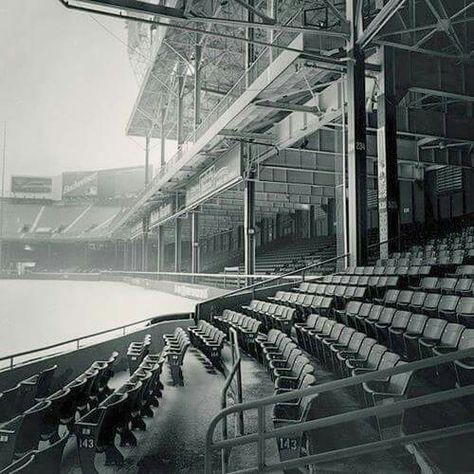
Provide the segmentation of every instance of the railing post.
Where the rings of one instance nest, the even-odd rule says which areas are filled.
[[[258,419],[257,421],[258,425],[257,430],[258,428],[257,455],[257,460],[258,472],[262,471],[265,465],[265,440],[263,436],[265,432],[265,405],[260,405],[257,411],[258,415]]]

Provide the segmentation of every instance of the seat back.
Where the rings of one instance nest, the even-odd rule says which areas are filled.
[[[361,344],[359,349],[358,352],[358,356],[363,359],[367,358],[369,355],[372,349],[377,343],[375,339],[367,337],[365,337]]]
[[[390,324],[392,321],[396,312],[397,311],[393,308],[383,308],[378,321],[379,324]]]
[[[349,342],[356,331],[352,328],[346,327],[344,327],[340,334],[338,339],[338,343],[345,346],[348,345]]]
[[[348,350],[353,351],[359,351],[360,347],[363,342],[367,337],[364,333],[356,331],[357,332],[354,332],[348,344]]]
[[[384,307],[380,305],[373,305],[370,310],[367,320],[371,321],[372,322],[378,322],[379,320]]]
[[[389,383],[387,388],[390,393],[395,393],[399,395],[406,395],[408,391],[410,383],[412,379],[413,372],[404,372],[404,373],[393,375],[390,378]],[[403,361],[399,361],[394,365],[398,366],[407,364]]]
[[[456,308],[457,315],[474,316],[474,297],[461,297]]]
[[[455,348],[458,344],[462,334],[466,327],[457,323],[448,323],[445,328],[441,337],[440,344],[441,346],[445,346]]]
[[[415,335],[420,335],[422,334],[428,318],[427,316],[420,314],[413,314],[408,324],[406,331],[408,334]]]
[[[379,365],[381,360],[384,353],[387,352],[387,348],[384,346],[380,344],[374,344],[368,356],[367,361],[367,367],[370,368],[377,368]]]
[[[464,350],[469,349],[474,347],[474,329],[467,329],[462,333],[458,346],[458,350]]]
[[[435,340],[439,340],[445,329],[448,322],[442,319],[436,318],[430,318],[427,322],[423,332],[423,337]]]
[[[395,329],[406,329],[412,316],[412,313],[408,311],[403,310],[399,310],[394,313],[393,320],[392,319],[391,327]]]
[[[382,370],[392,368],[395,366],[400,359],[400,356],[394,352],[386,351],[380,360],[380,363],[378,367],[378,370]]]
[[[362,302],[358,301],[351,301],[347,304],[346,309],[346,314],[353,315],[359,314],[358,313],[362,304]]]

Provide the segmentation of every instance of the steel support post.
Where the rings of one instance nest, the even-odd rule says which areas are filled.
[[[399,248],[399,242],[397,238],[400,233],[400,218],[398,168],[397,157],[396,96],[394,61],[394,53],[392,49],[382,46],[380,52],[382,69],[379,79],[379,93],[377,97],[377,144],[379,225],[380,253],[380,258],[388,258],[390,252],[395,251]],[[387,244],[387,239],[395,239]]]
[[[199,213],[195,211],[191,213],[191,273],[200,273],[200,259],[199,236]],[[192,280],[194,284],[196,281],[196,279],[193,275]]]
[[[367,190],[366,133],[365,54],[357,45],[356,42],[358,35],[362,30],[362,23],[361,2],[357,0],[346,0],[346,8],[347,18],[351,26],[351,37],[348,43],[348,50],[349,58],[347,64],[347,128],[348,194],[348,226],[350,261],[351,266],[367,264]]]
[[[149,162],[150,142],[150,137],[146,135],[145,142],[145,165],[144,182],[145,186],[147,186],[149,182]]]
[[[185,79],[183,75],[178,76],[177,104],[177,140],[178,148],[184,141],[184,79]]]
[[[157,229],[157,272],[159,272],[163,271],[164,265],[164,252],[165,246],[164,231],[164,227],[160,225]]]
[[[250,70],[251,67],[255,59],[255,46],[252,42],[255,38],[255,31],[253,27],[246,27],[246,39],[250,41],[245,45],[245,68],[247,72],[246,75],[246,87],[248,88],[254,79],[253,75],[254,71]],[[247,21],[254,22],[255,16],[253,12],[249,9],[247,9]],[[253,8],[255,7],[255,0],[248,0],[248,5]]]
[[[271,18],[273,18],[277,23],[278,19],[278,0],[268,0],[267,7],[267,15]],[[268,37],[268,42],[273,43],[277,41],[278,31],[272,29],[267,33]],[[278,49],[274,48],[270,48],[270,62],[273,62],[278,53]]]
[[[149,217],[145,216],[143,219],[143,231],[141,241],[142,252],[141,253],[141,271],[148,272],[148,246],[149,224]]]
[[[195,52],[194,67],[195,71],[194,82],[194,123],[196,129],[201,122],[201,67],[202,47],[199,42],[201,36],[197,34],[196,39]]]
[[[160,167],[163,168],[165,164],[165,145],[166,141],[165,124],[166,110],[164,107],[161,111],[161,133],[160,154]]]
[[[174,266],[175,272],[180,272],[181,270],[182,243],[181,238],[182,223],[180,218],[175,219],[174,237],[175,245]]]
[[[245,273],[248,275],[253,275],[255,271],[256,246],[255,245],[255,188],[254,173],[252,170],[248,175],[248,179],[245,180],[244,197],[244,247],[245,269]],[[252,284],[253,278],[247,278],[247,285]]]

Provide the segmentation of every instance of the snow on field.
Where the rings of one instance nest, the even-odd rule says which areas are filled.
[[[37,348],[122,325],[157,315],[193,311],[196,301],[160,292],[122,283],[108,282],[14,280],[0,280],[0,357],[23,351]]]

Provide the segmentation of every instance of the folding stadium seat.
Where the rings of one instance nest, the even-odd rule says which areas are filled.
[[[353,275],[349,277],[349,281],[346,283],[344,283],[344,286],[357,286],[357,285],[359,281],[364,275]]]
[[[336,290],[336,285],[330,284],[325,286],[324,296],[328,296],[330,297],[334,296],[334,294]]]
[[[414,292],[411,290],[401,290],[399,294],[398,295],[395,306],[400,309],[405,310],[409,308]]]
[[[446,278],[441,278],[439,284],[439,291],[444,294],[454,294],[455,290],[455,287],[457,283],[457,278],[449,277],[444,277]]]
[[[442,295],[439,293],[430,293],[426,295],[423,303],[422,312],[423,313],[431,317],[438,317],[438,308]]]
[[[361,349],[364,340],[369,339],[364,333],[355,331],[352,335],[348,343],[344,346],[340,343],[331,344],[331,365],[336,372],[341,376],[345,376],[345,360],[352,357],[355,357]],[[367,350],[370,350],[370,341],[367,346]],[[375,340],[371,340],[373,345],[377,342]]]
[[[283,377],[291,377],[297,380],[304,377],[307,374],[314,374],[314,368],[311,363],[309,359],[301,353],[295,357],[290,357],[285,367],[280,367],[275,369],[273,373],[273,379],[275,383],[277,379]],[[293,356],[294,352],[293,351],[292,356]]]
[[[313,294],[313,295],[316,294],[316,290],[318,285],[317,283],[310,283],[306,292],[306,293]]]
[[[346,309],[334,310],[334,314],[337,321],[342,323],[346,325],[352,325],[349,323],[349,319],[354,318],[359,311],[362,304],[362,302],[353,300],[348,302],[345,308]],[[354,327],[356,326],[351,326]]]
[[[313,345],[312,341],[314,334],[320,334],[323,330],[325,326],[327,321],[331,321],[329,319],[323,316],[318,316],[318,318],[314,324],[313,327],[301,328],[301,332],[303,347],[308,353],[314,354],[313,349]],[[334,320],[331,324],[335,324]]]
[[[319,301],[319,297],[316,295],[311,294],[307,294],[302,302],[299,307],[299,314],[300,314],[304,317],[310,314],[311,314],[314,304]]]
[[[352,277],[351,275],[343,274],[341,276],[340,284],[345,286],[349,285]],[[358,278],[357,276],[356,278]]]
[[[461,265],[457,267],[455,274],[458,277],[470,278],[474,278],[474,265]]]
[[[334,359],[335,355],[338,351],[347,349],[350,341],[356,332],[356,330],[348,327],[344,327],[338,337],[337,340],[329,338],[325,339],[323,343],[324,360],[331,370],[336,370],[336,367],[334,363]]]
[[[311,386],[316,385],[316,380],[312,372],[306,372],[306,370],[310,370],[314,371],[314,368],[308,364],[308,369],[304,368],[303,371],[302,376],[298,377],[286,376],[278,377],[275,382],[275,395],[289,392],[293,390],[299,390]]]
[[[473,293],[473,280],[469,278],[459,278],[458,281],[454,290],[457,295],[462,296],[471,296]]]
[[[416,360],[422,357],[420,350],[420,340],[435,342],[440,341],[442,335],[448,323],[448,322],[442,319],[434,318],[429,318],[421,334],[411,333],[407,330],[403,335],[405,347],[405,356],[406,360],[411,361]]]
[[[474,384],[474,357],[470,357],[463,359],[454,361],[454,365],[456,377],[456,386],[461,387]],[[474,329],[466,329],[461,336],[458,346],[458,350],[466,350],[474,347]],[[469,398],[470,405],[468,409],[472,410],[472,395]]]
[[[411,340],[417,341],[422,335],[428,319],[427,315],[417,314],[413,314],[409,322],[405,331],[401,334],[397,334],[393,332],[390,333],[391,341],[391,349],[398,353],[402,355],[405,359],[408,357],[406,347],[406,342],[407,338]]]
[[[273,358],[268,361],[268,369],[270,373],[272,379],[274,382],[277,377],[286,375],[286,376],[290,375],[298,356],[303,356],[302,351],[295,346],[289,353],[286,357],[284,353],[282,358]]]
[[[307,330],[315,328],[316,323],[321,316],[314,314],[310,314],[305,322],[295,323],[293,327],[294,327],[297,337],[298,345],[306,350],[304,337],[303,330]]]
[[[328,283],[331,283],[335,285],[340,285],[341,283],[342,276],[337,274],[333,275],[332,276],[331,281],[328,281]]]
[[[340,336],[345,327],[342,323],[337,323],[333,325],[329,334],[323,332],[319,334],[313,334],[313,340],[314,346],[316,349],[316,356],[320,362],[327,363],[325,358],[326,354],[324,343],[327,340],[331,342],[336,342]]]
[[[362,332],[365,332],[368,336],[376,338],[375,324],[379,321],[383,311],[389,309],[379,305],[373,305],[367,318],[362,321],[358,320],[359,323],[363,323],[359,326],[362,330]]]
[[[372,336],[373,336],[377,339],[379,343],[386,344],[388,337],[388,329],[391,325],[394,317],[397,311],[393,308],[384,308],[381,313],[379,318],[372,326],[370,330]]]
[[[269,296],[268,299],[269,301],[274,302],[279,304],[281,303],[286,292],[282,291],[277,291],[275,295],[276,296]],[[299,291],[299,288],[295,288],[294,291]]]
[[[469,328],[474,328],[474,297],[461,297],[457,306],[456,310],[458,322],[464,325]]]
[[[272,368],[271,363],[273,360],[285,363],[287,362],[292,352],[295,350],[299,353],[301,353],[297,346],[293,341],[284,339],[280,344],[279,350],[273,351],[265,351],[265,365],[271,370]]]
[[[378,344],[374,344],[370,351],[365,359],[359,358],[350,358],[345,361],[348,372],[349,375],[354,376],[358,375],[356,369],[362,374],[371,371],[377,370],[384,354],[388,352],[387,348],[385,346]],[[366,369],[366,371],[362,372],[361,369]]]
[[[410,384],[413,378],[413,372],[404,372],[404,373],[393,375],[387,380],[374,380],[363,383],[364,398],[365,406],[369,407],[389,404],[406,399],[408,396]],[[387,438],[386,431],[389,437],[393,436],[394,430],[402,434],[402,428],[404,412],[398,412],[393,414],[376,415],[374,418],[380,441]],[[399,366],[406,363],[402,361],[398,361],[395,366]]]
[[[318,284],[315,291],[315,294],[319,296],[324,296],[326,287],[328,285],[324,284]]]
[[[283,313],[280,315],[276,313],[274,314],[269,314],[271,321],[271,327],[275,327],[279,329],[288,334],[290,334],[292,325],[296,315],[296,310],[292,308],[284,308]]]
[[[443,295],[440,300],[438,307],[438,313],[439,317],[446,320],[450,322],[458,322],[456,311],[457,306],[460,299],[460,297],[455,295]]]
[[[395,270],[395,275],[397,275],[403,278],[408,276],[409,267],[405,266],[397,266]]]
[[[368,358],[373,346],[377,345],[377,341],[375,339],[364,337],[358,349],[356,350],[349,349],[348,351],[340,351],[337,355],[337,362],[339,366],[339,373],[344,377],[350,376],[352,368],[354,368],[357,363],[366,361]],[[356,334],[364,334],[358,332]]]
[[[319,314],[323,316],[329,316],[332,310],[333,306],[333,298],[331,297],[316,296],[313,300],[311,304],[311,308],[310,309],[312,313]]]
[[[318,395],[311,395],[299,399],[291,400],[290,402],[278,403],[274,405],[272,417],[274,426],[276,429],[289,425],[294,425],[314,418],[314,413],[318,400]],[[304,433],[299,433],[281,438],[277,438],[277,444],[281,461],[297,458],[301,457],[301,452],[303,441],[303,437]],[[313,378],[305,378],[305,383],[301,388],[307,388],[317,383]]]
[[[390,326],[385,326],[379,325],[379,327],[376,327],[378,335],[378,341],[385,343],[393,352],[395,349],[395,345],[398,340],[402,338],[403,334],[406,330],[412,316],[411,312],[403,310],[397,310],[393,316]]]
[[[344,294],[346,290],[347,286],[337,285],[335,289],[333,296],[334,305],[335,309],[340,309],[344,307]]]
[[[437,277],[423,277],[420,282],[419,285],[413,286],[410,288],[416,291],[431,292],[438,292],[439,290],[439,278]]]
[[[276,329],[271,329],[267,335],[261,334],[255,339],[257,357],[260,363],[263,363],[263,352],[265,348],[277,348],[280,340],[287,337],[284,333]]]
[[[297,287],[293,288],[293,291],[303,292],[303,293],[307,292],[308,289],[310,284],[309,282],[303,282]]]
[[[429,294],[423,291],[414,291],[410,302],[408,306],[408,310],[414,313],[421,313],[426,297]]]
[[[375,305],[371,303],[363,303],[360,308],[358,313],[353,315],[351,314],[348,315],[349,322],[351,327],[353,327],[357,330],[365,333],[366,328],[365,321],[369,316],[373,312],[381,312],[383,307],[380,305]]]
[[[310,331],[309,336],[309,341],[312,355],[319,359],[320,359],[319,350],[319,342],[325,337],[329,337],[333,328],[337,323],[333,320],[327,319],[320,330],[318,326],[318,328]]]
[[[374,299],[375,303],[376,303],[380,305],[396,307],[397,300],[400,292],[402,290],[394,289],[388,289],[385,294],[383,298],[384,299],[378,298]]]
[[[352,286],[366,287],[368,286],[369,280],[372,277],[369,275],[364,275],[359,277],[357,282]]]

